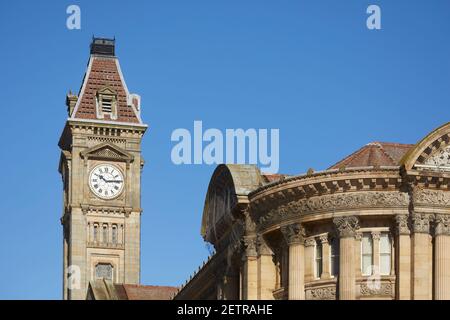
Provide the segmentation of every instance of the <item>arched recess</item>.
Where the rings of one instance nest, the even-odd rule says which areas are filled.
[[[449,122],[431,132],[407,152],[400,162],[400,164],[404,166],[407,171],[413,170],[439,172],[450,172],[450,122]]]
[[[248,205],[248,194],[262,184],[261,174],[258,168],[254,165],[244,165],[222,164],[216,168],[211,178],[205,200],[201,228],[201,234],[205,241],[215,244],[231,227],[235,218],[236,212],[244,205]]]

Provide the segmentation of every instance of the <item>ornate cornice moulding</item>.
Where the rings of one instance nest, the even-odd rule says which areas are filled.
[[[406,192],[392,191],[368,191],[366,192],[354,192],[342,193],[330,195],[318,196],[289,202],[267,212],[262,212],[259,218],[259,224],[258,228],[261,229],[277,223],[306,215],[318,213],[342,211],[360,209],[389,208],[407,208],[409,204],[409,196]]]

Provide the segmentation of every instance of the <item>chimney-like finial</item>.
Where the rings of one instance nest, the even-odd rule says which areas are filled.
[[[90,53],[93,54],[103,55],[110,56],[115,56],[115,37],[114,39],[104,38],[94,37],[93,35],[93,39],[92,42],[90,46]]]

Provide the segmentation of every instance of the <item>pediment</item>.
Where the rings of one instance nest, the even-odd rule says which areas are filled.
[[[432,132],[413,147],[405,156],[401,161],[406,170],[431,171],[438,172],[446,172],[450,173],[450,123],[447,123]]]
[[[100,159],[120,161],[131,162],[135,159],[132,155],[121,148],[117,146],[108,143],[104,143],[88,149],[82,152],[81,153],[81,157],[87,159]]]
[[[106,86],[102,88],[97,91],[97,94],[110,95],[116,95],[116,91],[110,87],[108,86]]]

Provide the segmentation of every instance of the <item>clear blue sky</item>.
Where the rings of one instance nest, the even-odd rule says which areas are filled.
[[[202,120],[205,128],[280,128],[280,172],[292,174],[305,172],[309,167],[323,169],[370,141],[414,143],[434,128],[450,120],[450,4],[449,0],[371,1],[346,0],[246,1],[22,1],[17,0],[0,2],[0,62],[1,140],[0,227],[0,298],[20,298],[59,299],[61,295],[62,263],[62,230],[59,222],[62,206],[61,179],[57,171],[59,152],[57,143],[66,118],[65,95],[70,89],[78,93],[88,58],[88,50],[92,35],[117,37],[117,52],[129,89],[142,95],[143,118],[150,126],[143,144],[143,154],[146,160],[143,176],[142,200],[144,211],[142,218],[142,283],[148,284],[180,285],[209,253],[199,233],[202,209],[209,179],[215,167],[203,165],[174,166],[170,158],[172,131],[177,128],[192,128],[194,120]],[[369,31],[366,27],[366,7],[377,3],[382,9],[382,31]],[[66,7],[78,3],[82,12],[81,30],[67,30],[66,25]]]

